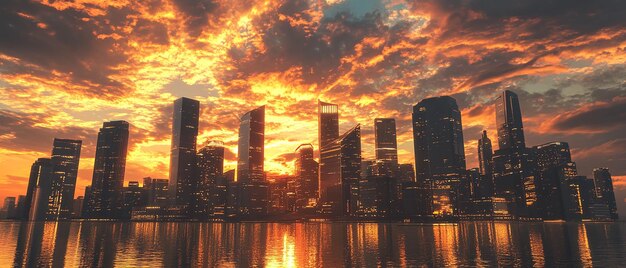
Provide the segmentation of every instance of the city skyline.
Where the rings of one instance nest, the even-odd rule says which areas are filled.
[[[458,165],[458,171],[446,170],[447,173],[451,171],[454,173],[460,174],[465,172],[465,149],[463,149],[464,144],[463,139],[463,132],[461,129],[462,125],[461,120],[461,115],[459,107],[456,104],[456,100],[448,96],[442,96],[438,97],[424,99],[417,103],[413,108],[413,120],[415,125],[416,119],[415,115],[416,111],[421,111],[425,108],[418,108],[423,106],[431,107],[427,109],[432,112],[432,108],[443,109],[434,113],[435,118],[427,119],[430,120],[442,120],[439,118],[446,118],[445,121],[447,121],[451,116],[452,118],[456,117],[455,122],[449,127],[444,127],[440,130],[431,130],[439,135],[433,135],[435,136],[439,136],[443,135],[442,142],[448,142],[452,140],[458,139],[457,143],[461,144],[460,149],[454,148],[450,148],[450,150],[454,150],[456,154],[460,154],[461,159]],[[178,148],[174,144],[175,141],[179,139],[181,135],[176,133],[175,129],[179,128],[178,127],[184,128],[182,127],[194,129],[194,133],[189,133],[192,135],[187,139],[192,139],[187,142],[187,146],[197,147],[200,148],[197,152],[199,158],[202,150],[209,147],[200,147],[202,143],[196,142],[196,137],[198,130],[197,124],[188,120],[198,120],[192,118],[197,118],[197,113],[192,110],[199,110],[202,105],[196,100],[183,97],[173,102],[173,106],[175,110],[179,110],[182,112],[175,112],[173,116],[172,131],[174,131],[172,135],[172,152],[174,152],[174,148]],[[265,105],[255,109],[251,110],[245,114],[239,119],[242,125],[240,127],[240,132],[245,131],[242,133],[250,132],[251,134],[255,132],[250,127],[250,120],[254,124],[255,120],[260,120],[261,141],[263,141],[263,136],[265,121]],[[519,108],[519,102],[517,99],[517,95],[513,92],[505,90],[496,98],[496,109],[494,109],[496,112],[496,121],[498,118],[498,113],[510,113],[499,107],[505,106],[498,103],[504,103],[503,99],[513,99],[516,104],[508,106],[512,106],[515,111],[516,115],[514,116],[518,117],[518,120],[522,118],[522,113]],[[194,185],[198,187],[193,187],[188,190],[190,191],[187,195],[193,200],[192,195],[200,194],[203,190],[199,190],[206,186],[201,185],[202,175],[200,175],[202,171],[198,170],[196,174],[194,168],[187,171],[193,180],[199,180]],[[376,130],[376,124],[387,124],[384,126],[387,136],[393,132],[397,129],[395,125],[395,118],[374,118],[374,133]],[[324,114],[323,106],[325,105],[333,108],[324,110],[327,112],[334,113],[336,117],[340,117],[340,113],[337,109],[337,105],[335,104],[325,103],[318,100],[318,104],[319,120],[318,124],[324,121],[322,114]],[[328,142],[327,146],[332,146],[333,143],[337,143],[336,148],[342,148],[341,142],[344,136],[347,135],[356,128],[359,132],[358,136],[359,142],[359,149],[360,147],[360,124],[356,125],[358,126],[352,128],[342,135],[338,137],[332,138],[334,137],[327,138]],[[481,161],[480,156],[482,148],[481,142],[484,138],[488,139],[487,133],[483,129],[481,136],[478,140],[477,147],[473,148],[478,151],[477,158],[477,167],[467,167],[478,170],[481,166]],[[568,143],[566,142],[558,142],[549,142],[545,144],[537,145],[533,147],[535,150],[540,149],[543,147],[548,147],[556,145],[564,144],[566,146],[568,155],[567,161],[563,159],[563,163],[569,163],[571,159]],[[375,145],[374,152],[374,158],[368,159],[361,159],[361,154],[366,153],[361,148],[359,155],[359,161],[365,161],[364,163],[370,161],[373,168],[376,164],[374,163],[382,161],[376,159],[376,154],[379,152]],[[521,142],[514,142],[512,143],[522,144],[517,148],[511,148],[505,147],[506,149],[502,151],[509,152],[506,150],[527,148],[523,137],[524,133],[522,127],[518,125],[512,128],[518,127],[522,129],[518,135],[521,136]],[[120,123],[124,124],[128,127],[130,124],[124,121],[113,121],[109,122],[105,122],[103,128],[104,130],[111,128]],[[53,160],[54,158],[54,153],[57,148],[57,141],[62,142],[74,142],[79,144],[79,155],[80,153],[80,148],[81,140],[75,140],[77,141],[55,138],[55,143],[53,147]],[[180,105],[185,102],[195,104],[191,111],[185,112],[183,106]],[[213,141],[207,140],[206,146],[216,143],[220,146],[221,150],[225,150],[224,145],[222,141]],[[261,180],[266,182],[268,176],[279,176],[280,174],[273,175],[265,170],[263,171],[264,176]],[[418,169],[415,174],[418,179],[418,186],[420,182],[419,177],[424,178],[431,177],[434,175],[430,175],[422,174],[421,177]],[[455,136],[446,137],[445,131],[453,130],[459,133],[453,135]],[[193,125],[189,127],[179,126],[181,121],[181,120],[187,120],[189,124]],[[138,186],[138,179],[125,179],[124,185],[126,185],[126,182],[130,182],[130,184],[137,183]],[[193,158],[189,164],[185,165],[191,166],[195,166],[198,159],[195,158],[195,152]],[[178,198],[172,197],[172,188],[170,187],[170,197],[174,203],[178,204]],[[241,135],[240,133],[239,142],[249,143],[248,139],[247,134],[243,134],[246,140],[241,140]],[[594,167],[594,173],[589,176],[592,177],[591,175],[596,176],[596,171],[599,170],[606,169],[603,167]],[[497,137],[498,141],[506,139],[510,136],[506,134],[502,136],[505,138]],[[227,166],[224,165],[222,160],[220,169],[227,170]],[[334,124],[334,127],[338,127],[338,122],[335,118],[335,122],[330,124]],[[87,188],[93,192],[93,186],[88,184]],[[314,161],[320,158],[314,153],[313,154],[314,158],[313,159]],[[293,168],[296,168],[298,164],[297,159],[295,160]],[[261,175],[257,174],[256,182],[260,182],[260,176]],[[302,144],[298,146],[298,150],[302,145],[307,145],[313,147],[313,144]],[[402,163],[401,159],[395,160],[393,156],[394,161],[391,162],[399,161],[395,163]],[[241,155],[245,157],[249,153],[243,154],[241,152],[237,155]],[[291,175],[297,175],[297,170],[294,169],[295,172],[289,174]],[[172,174],[174,170],[170,168],[170,177],[171,179]],[[578,174],[576,168],[574,165],[574,174]],[[238,182],[237,177],[242,175],[235,175],[234,179]],[[507,130],[500,129],[499,133],[500,132],[507,132]],[[263,151],[265,146],[263,146],[260,153],[263,155]],[[239,173],[236,167],[231,170],[237,171],[235,173]],[[449,168],[457,164],[453,164],[452,166],[448,167],[439,167],[442,168]],[[174,161],[174,153],[172,153],[172,161]],[[191,204],[190,202],[183,204],[187,206]],[[322,179],[320,178],[318,182],[322,184]],[[450,207],[450,211],[452,211],[452,205],[448,204]],[[613,176],[613,184],[615,181],[615,176]],[[344,180],[342,179],[337,180],[342,183],[346,183],[340,181]],[[349,191],[345,191],[344,195],[349,193]],[[216,175],[213,175],[213,179],[217,178]],[[493,178],[494,184],[497,178]],[[414,135],[415,138],[420,139],[419,137]],[[343,163],[344,160],[339,160],[340,158],[337,159]],[[324,202],[318,201],[320,205]],[[452,104],[445,104],[451,101]],[[395,133],[392,134],[395,140]],[[448,158],[447,156],[439,156],[441,157]],[[263,170],[262,163],[260,170]],[[257,119],[252,119],[255,115]],[[320,131],[320,136],[317,138],[322,138]],[[387,138],[388,142],[390,142],[390,138]],[[331,151],[336,151],[336,150],[331,148]],[[497,159],[497,155],[497,154],[493,156]],[[198,188],[198,193],[194,192]],[[26,192],[26,196],[28,196],[29,192]],[[351,213],[346,212],[346,216]],[[406,163],[412,165],[415,163]],[[124,176],[122,170],[122,179]],[[170,186],[172,181],[173,180],[170,179]],[[207,189],[206,193],[207,195],[209,191]],[[460,135],[460,137],[456,138],[457,135]],[[611,184],[611,191],[613,191],[612,186]],[[414,125],[414,133],[416,130]],[[64,202],[68,202],[68,201],[64,199]],[[605,186],[597,186],[600,187],[607,187]],[[451,112],[453,114],[446,114]],[[434,115],[427,115],[432,117]],[[323,127],[322,124],[318,126]],[[493,163],[491,163],[492,167],[493,169]],[[443,176],[450,176],[448,174]],[[452,180],[459,180],[457,178]],[[497,182],[496,185],[492,186],[497,187]],[[343,209],[347,211],[346,207]],[[32,217],[30,214],[28,218]],[[313,150],[313,152],[317,151],[318,150]],[[426,128],[432,128],[431,126]],[[499,150],[493,150],[497,152]],[[338,154],[337,157],[341,157]],[[381,162],[387,162],[386,160]],[[359,167],[363,169],[363,166]],[[115,177],[120,175],[114,175]],[[493,188],[497,191],[497,188]],[[81,191],[78,188],[77,191]],[[345,205],[349,207],[349,204]],[[69,216],[65,216],[66,219]],[[453,175],[453,177],[456,176],[458,175]],[[422,115],[424,117],[428,116]],[[507,125],[503,123],[502,125]],[[455,147],[457,145],[452,145]],[[596,189],[595,191],[600,191]],[[600,193],[598,195],[602,196]],[[177,122],[179,122],[177,126]],[[439,125],[442,123],[438,123]],[[101,128],[101,132],[103,131]],[[121,134],[122,136],[125,134]],[[484,175],[486,174],[480,173]],[[197,178],[193,177],[196,176]],[[432,199],[432,192],[431,197]],[[391,123],[391,125],[388,124]],[[393,127],[390,126],[393,125]],[[128,137],[125,138],[128,139]],[[95,180],[95,174],[94,177]],[[320,194],[321,197],[321,191]]]
[[[358,123],[362,126],[363,159],[374,159],[374,125],[374,118],[396,118],[399,163],[414,163],[410,113],[413,105],[428,97],[450,95],[458,101],[464,124],[463,128],[467,168],[478,167],[476,144],[485,128],[496,151],[498,146],[495,110],[496,95],[507,88],[518,94],[524,118],[525,141],[528,146],[567,140],[579,173],[591,176],[594,168],[606,166],[612,171],[619,205],[626,196],[623,108],[626,101],[622,84],[624,75],[623,41],[626,36],[617,22],[619,6],[603,4],[564,5],[561,10],[590,15],[583,25],[553,13],[527,14],[506,5],[490,8],[482,5],[450,7],[436,1],[429,3],[367,1],[372,4],[355,5],[355,1],[302,2],[299,6],[279,1],[241,3],[236,1],[216,2],[215,6],[191,7],[181,2],[153,7],[138,3],[87,1],[63,5],[58,2],[7,3],[7,21],[30,36],[8,27],[6,45],[1,47],[3,70],[0,120],[5,126],[0,133],[0,160],[6,168],[0,174],[0,198],[24,194],[31,165],[36,158],[50,157],[50,145],[55,137],[83,140],[75,197],[81,195],[85,186],[91,183],[98,127],[105,121],[125,120],[131,123],[125,182],[140,181],[145,176],[169,178],[172,102],[181,97],[197,99],[201,104],[198,140],[216,139],[224,141],[226,171],[236,166],[238,123],[235,117],[257,106],[267,104],[265,170],[270,174],[292,174],[295,161],[293,149],[303,143],[310,143],[319,150],[316,114],[316,100],[337,104],[340,112],[338,132],[343,133]],[[549,26],[544,33],[536,34],[536,23]],[[547,8],[540,3],[529,3],[528,9]],[[52,33],[67,33],[72,41]],[[514,34],[504,30],[512,27],[519,29]],[[200,16],[192,10],[207,10]]]

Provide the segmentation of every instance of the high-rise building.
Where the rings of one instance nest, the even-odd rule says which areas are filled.
[[[237,181],[246,183],[249,182],[260,182],[264,181],[264,141],[265,119],[265,106],[260,107],[248,112],[242,116],[239,129],[238,153],[237,174]]]
[[[196,197],[195,191],[198,185],[197,177],[195,173],[196,161],[196,143],[198,132],[199,116],[200,106],[199,101],[187,98],[179,98],[174,103],[174,107],[172,127],[171,157],[170,162],[169,186],[170,196],[176,205],[184,207],[192,206]]]
[[[239,195],[237,201],[239,208],[239,215],[245,217],[249,216],[262,215],[267,213],[269,193],[268,194],[269,185],[266,183],[264,173],[264,147],[265,113],[265,106],[260,107],[248,112],[242,116],[239,129],[238,156],[236,179],[238,184]]]
[[[357,208],[358,186],[358,182],[361,175],[361,143],[360,124],[356,126],[325,146],[320,155],[320,163],[324,163],[324,166],[320,166],[320,202],[322,206],[322,213],[345,216],[356,213]]]
[[[576,166],[571,160],[571,156],[568,144],[565,142],[551,142],[542,145],[534,146],[531,151],[533,152],[536,168],[536,173],[534,186],[536,201],[536,205],[531,208],[532,200],[527,200],[528,215],[539,217],[546,219],[554,219],[577,218],[576,212],[568,213],[568,209],[572,210],[568,200],[576,200],[578,197],[567,197],[572,192],[579,192],[575,189],[571,190],[572,186],[568,182],[570,178],[576,176]]]
[[[506,89],[496,100],[496,122],[498,130],[498,141],[500,150],[512,148],[513,149],[525,149],[525,141],[523,129],[522,115],[517,94]]]
[[[319,147],[320,151],[327,145],[329,144],[339,137],[339,120],[338,107],[336,104],[326,103],[318,100],[318,129]]]
[[[464,174],[466,169],[462,128],[461,114],[455,99],[448,96],[423,99],[413,107],[413,128],[416,174],[418,185],[429,190],[431,198],[420,204],[424,215],[447,216],[458,214],[455,210],[459,185],[464,178]]]
[[[220,141],[208,141],[204,147],[200,149],[197,155],[197,161],[199,176],[198,201],[196,212],[200,214],[199,217],[206,217],[213,216],[215,207],[222,208],[225,204],[225,188],[219,186],[224,183],[219,181],[223,177],[224,157],[224,144]]]
[[[21,212],[20,218],[25,220],[29,218],[31,211],[35,205],[35,193],[38,185],[40,181],[51,180],[52,172],[52,164],[50,158],[39,158],[32,164],[30,172],[29,181],[27,187],[26,196],[24,202],[24,208]]]
[[[389,162],[396,165],[398,164],[397,147],[396,130],[396,126],[395,119],[391,118],[376,118],[374,126],[375,126],[375,148],[376,160],[379,161]]]
[[[80,157],[82,141],[80,140],[61,139],[55,138],[54,141],[51,159],[55,166],[55,178],[60,187],[59,195],[54,197],[53,199],[58,201],[57,209],[58,219],[70,219],[72,216],[72,208]]]
[[[596,193],[596,197],[608,206],[611,219],[618,219],[617,207],[616,202],[611,174],[608,168],[595,168],[593,171],[593,177],[595,188]]]
[[[25,210],[28,214],[27,219],[35,221],[47,220],[48,216],[51,211],[51,196],[53,191],[54,171],[55,166],[50,158],[40,158],[31,166],[31,170],[27,192],[27,201],[30,200],[30,202],[26,202]]]
[[[493,170],[493,153],[491,140],[488,138],[486,129],[485,131],[484,129],[482,135],[478,142],[478,154],[479,166],[480,174],[485,175],[492,174]]]
[[[316,202],[319,195],[318,190],[318,170],[319,166],[317,161],[314,158],[314,149],[312,144],[303,144],[296,148],[295,174],[297,179],[296,200],[296,208],[302,208],[311,207],[318,202]]]
[[[123,206],[122,195],[125,171],[126,159],[128,149],[129,127],[129,123],[125,121],[112,121],[110,122],[105,122],[99,132],[96,149],[92,182],[90,189],[90,196],[85,199],[89,201],[86,205],[86,212],[85,216],[89,218],[120,218]]]
[[[477,180],[473,183],[473,188],[474,198],[480,199],[489,198],[493,196],[494,189],[493,178],[493,153],[491,140],[489,139],[485,130],[484,129],[482,135],[478,142],[478,153],[479,171],[479,175],[480,176],[473,178]]]
[[[493,161],[493,176],[495,195],[506,200],[510,203],[509,213],[518,217],[527,215],[527,207],[526,196],[533,196],[526,191],[534,188],[534,175],[536,172],[535,167],[533,150],[526,148],[524,136],[521,110],[518,97],[514,92],[506,90],[496,99],[496,121],[498,133],[498,139],[499,149],[494,152]]]

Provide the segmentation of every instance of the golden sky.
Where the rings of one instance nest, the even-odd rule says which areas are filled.
[[[592,167],[609,166],[620,186],[626,179],[626,67],[626,4],[622,1],[571,1],[349,0],[254,1],[170,0],[113,1],[95,0],[56,1],[7,1],[0,2],[0,198],[24,194],[31,164],[39,157],[49,157],[53,137],[84,140],[76,194],[81,195],[91,180],[96,134],[103,121],[125,120],[131,123],[130,147],[126,170],[126,182],[148,176],[167,178],[173,101],[184,96],[201,101],[199,145],[208,140],[223,140],[228,148],[226,168],[234,168],[238,124],[236,116],[260,105],[266,105],[266,170],[273,174],[290,174],[293,170],[293,152],[302,142],[317,145],[316,100],[339,104],[341,132],[358,123],[363,124],[363,157],[373,158],[373,122],[375,117],[393,117],[397,120],[400,163],[412,163],[411,106],[427,96],[453,95],[462,110],[468,167],[476,167],[476,145],[482,129],[487,129],[495,144],[494,98],[503,89],[513,90],[520,96],[528,145],[535,145],[552,141],[568,141],[581,172],[590,176]]]

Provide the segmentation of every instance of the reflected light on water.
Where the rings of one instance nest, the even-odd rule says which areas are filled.
[[[371,223],[170,223],[52,222],[40,223],[0,222],[0,264],[11,264],[15,267],[80,267],[89,266],[178,267],[183,266],[206,267],[247,267],[251,266],[282,267],[401,266],[537,266],[620,266],[626,253],[626,241],[623,223],[554,223],[464,222],[456,224],[438,225]]]

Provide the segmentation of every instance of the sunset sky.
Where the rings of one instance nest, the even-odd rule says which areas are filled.
[[[496,145],[494,99],[504,89],[514,90],[520,97],[528,146],[553,141],[568,141],[581,175],[590,175],[593,167],[610,167],[617,190],[618,203],[624,210],[626,193],[626,1],[542,0],[435,0],[413,1],[389,0],[309,0],[305,1],[205,0],[120,0],[28,1],[4,0],[0,5],[0,198],[24,194],[31,164],[39,157],[49,157],[54,137],[84,140],[76,193],[80,196],[91,181],[97,133],[103,121],[125,120],[131,123],[130,145],[126,169],[126,182],[147,177],[167,178],[171,132],[172,103],[177,97],[189,97],[201,101],[199,146],[211,138],[226,142],[227,170],[235,166],[238,123],[236,116],[260,105],[266,105],[266,170],[271,174],[290,174],[293,170],[295,148],[301,143],[312,143],[317,150],[317,99],[339,104],[341,133],[358,123],[362,124],[363,158],[373,158],[373,123],[375,117],[392,117],[397,120],[400,163],[413,163],[411,107],[423,98],[451,94],[462,109],[467,167],[477,167],[477,139],[485,128]]]

